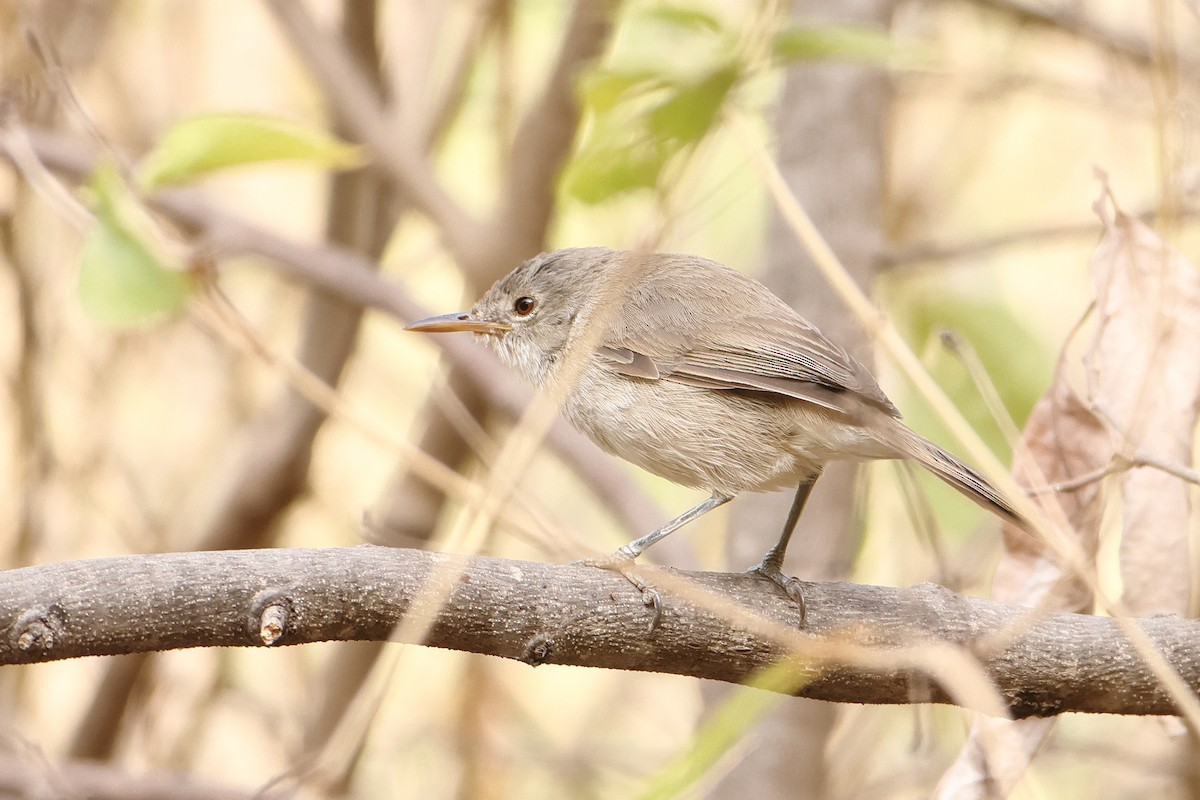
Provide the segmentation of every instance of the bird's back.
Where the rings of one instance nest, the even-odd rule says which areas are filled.
[[[898,413],[868,370],[758,281],[724,265],[691,255],[660,255],[628,270],[629,282],[623,302],[606,320],[605,344],[644,355],[660,367],[660,372],[700,378],[746,380],[760,383],[759,391],[805,394],[811,387],[814,400],[842,395],[853,404],[864,402],[897,417]]]
[[[783,488],[818,472],[825,461],[837,457],[888,457],[893,454],[872,438],[859,423],[867,416],[895,416],[895,410],[867,370],[759,283],[735,270],[692,256],[655,256],[644,269],[637,261],[617,265],[628,284],[610,295],[610,306],[602,314],[602,345],[563,406],[569,419],[605,449],[676,483],[727,493]]]

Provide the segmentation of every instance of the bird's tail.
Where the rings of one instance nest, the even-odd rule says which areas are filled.
[[[974,469],[950,453],[899,423],[897,428],[902,428],[903,451],[939,478],[974,502],[1005,520],[1023,528],[1029,527],[1024,519],[992,484]]]

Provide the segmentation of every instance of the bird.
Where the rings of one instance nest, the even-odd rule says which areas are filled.
[[[607,557],[586,562],[621,572],[643,591],[645,602],[661,615],[661,601],[653,587],[631,569],[633,558],[677,529],[742,494],[795,487],[794,499],[777,541],[750,571],[778,586],[798,606],[802,625],[807,615],[800,581],[783,573],[784,558],[795,527],[815,483],[828,462],[906,459],[916,462],[973,501],[1007,521],[1023,526],[1022,517],[996,488],[972,467],[906,426],[870,371],[761,283],[742,272],[700,256],[581,247],[544,252],[528,260],[497,281],[469,310],[411,322],[405,330],[429,333],[468,331],[492,347],[503,361],[541,389],[561,385],[559,409],[570,422],[603,449],[675,484],[708,491],[707,499]]]

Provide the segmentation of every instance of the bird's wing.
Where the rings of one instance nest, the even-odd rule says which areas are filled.
[[[718,390],[743,390],[767,392],[807,401],[840,413],[849,413],[863,401],[895,416],[900,416],[867,369],[823,335],[817,328],[773,296],[740,303],[693,288],[689,296],[665,298],[662,293],[651,293],[649,301],[635,294],[608,324],[597,357],[604,366],[622,375],[649,380],[668,380]]]

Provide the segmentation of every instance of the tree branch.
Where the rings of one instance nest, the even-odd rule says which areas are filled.
[[[557,57],[539,97],[524,114],[515,133],[502,195],[504,199],[491,225],[491,239],[502,249],[504,263],[516,263],[540,249],[554,208],[554,191],[557,175],[574,141],[580,117],[575,91],[579,72],[590,60],[600,57],[608,44],[618,3],[614,0],[578,0],[573,6]],[[485,285],[495,279],[494,275],[472,275],[477,284]]]
[[[408,202],[431,219],[460,263],[475,263],[479,225],[444,189],[426,157],[424,143],[410,140],[401,127],[392,123],[374,88],[342,44],[341,38],[321,31],[302,3],[294,0],[268,0],[267,5],[319,85],[342,123],[376,154],[380,166],[395,180]]]
[[[365,545],[347,549],[246,551],[127,556],[23,568],[0,573],[0,664],[34,663],[75,657],[206,646],[263,646],[334,640],[386,640],[409,615],[429,621],[423,645],[501,656],[534,665],[549,663],[671,673],[740,683],[784,658],[795,658],[805,678],[796,695],[841,702],[872,703],[951,702],[945,687],[913,671],[904,649],[946,643],[976,655],[1016,717],[1045,716],[1071,711],[1161,715],[1174,713],[1171,702],[1112,619],[1076,614],[1031,615],[1029,609],[957,595],[931,583],[904,589],[834,583],[805,584],[809,625],[796,633],[796,607],[754,575],[658,572],[666,600],[661,625],[651,634],[640,595],[623,577],[601,569],[449,555]],[[1194,691],[1200,687],[1200,621],[1154,616],[1137,622]],[[760,633],[761,623],[787,627],[796,650]],[[682,578],[735,611],[719,614],[691,588],[681,593]],[[853,648],[875,654],[867,667],[844,658]]]

